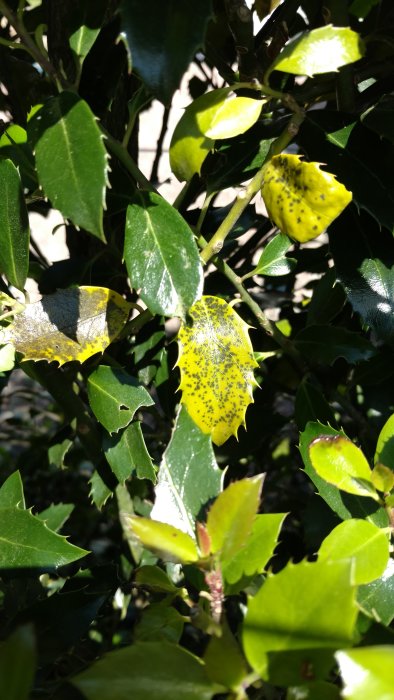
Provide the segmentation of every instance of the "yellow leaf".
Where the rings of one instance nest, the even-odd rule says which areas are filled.
[[[262,194],[269,216],[279,229],[297,241],[304,242],[315,238],[323,232],[351,201],[353,195],[333,175],[320,169],[320,163],[303,162],[299,155],[283,154],[272,158],[266,165]]]
[[[213,442],[218,445],[223,444],[233,433],[236,437],[239,426],[245,423],[246,408],[253,400],[252,390],[257,384],[254,379],[253,370],[257,365],[248,333],[248,326],[234,310],[222,299],[212,296],[204,296],[189,310],[191,322],[182,325],[179,335],[180,351],[178,363],[181,373],[182,400],[190,415],[203,432],[211,435]]]
[[[15,316],[15,320],[1,333],[0,343],[12,343],[16,351],[24,355],[24,360],[39,360],[56,361],[61,365],[69,361],[75,360],[82,362],[98,352],[103,352],[119,333],[127,320],[131,307],[117,292],[101,287],[82,286],[83,287],[60,290],[54,294],[45,296],[38,302],[26,305],[23,311]]]

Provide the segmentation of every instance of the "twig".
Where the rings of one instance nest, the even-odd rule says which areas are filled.
[[[152,167],[150,178],[151,182],[158,182],[158,170],[160,159],[162,155],[163,145],[164,140],[167,130],[169,118],[170,110],[167,106],[164,111],[160,133],[157,142],[156,151],[154,161]]]

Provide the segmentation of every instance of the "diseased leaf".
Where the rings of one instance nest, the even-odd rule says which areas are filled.
[[[302,161],[300,155],[282,154],[272,157],[265,167],[265,175],[262,190],[262,194],[269,216],[281,231],[297,241],[304,242],[315,238],[320,235],[351,201],[353,195],[332,174],[321,170],[319,163],[310,163]]]
[[[185,407],[182,407],[178,414],[171,439],[164,453],[159,472],[158,481],[155,491],[155,502],[150,515],[153,519],[170,524],[194,537],[197,515],[201,521],[201,511],[207,503],[219,494],[222,474],[217,465],[209,436],[203,433],[189,415]]]
[[[119,333],[127,320],[131,306],[118,293],[106,288],[83,286],[59,291],[53,294],[45,296],[39,301],[32,304],[27,304],[23,311],[15,316],[13,323],[0,333],[0,341],[14,344],[16,351],[24,355],[24,360],[38,360],[57,361],[60,365],[75,360],[82,362],[98,352],[103,352]]]
[[[102,136],[95,117],[87,103],[74,93],[63,91],[60,95],[49,99],[39,111],[35,113],[29,124],[29,136],[33,143],[39,180],[45,194],[51,201],[54,207],[58,209],[77,226],[85,229],[105,242],[103,227],[103,211],[108,168],[107,157]]]
[[[298,37],[290,41],[281,52],[270,67],[270,71],[278,70],[299,75],[311,76],[332,71],[337,71],[339,67],[359,60],[364,54],[363,42],[358,34],[349,28],[327,25],[308,32],[304,32]]]
[[[136,379],[122,370],[102,365],[90,374],[87,384],[89,402],[96,417],[109,433],[117,432],[128,425],[139,408],[153,405],[153,401],[146,389],[138,383]]]
[[[140,423],[136,421],[127,426],[121,433],[114,436],[105,436],[103,443],[103,447],[106,458],[119,483],[123,484],[134,472],[138,479],[148,479],[154,482],[156,478],[156,473],[150,456],[146,447]]]
[[[203,432],[210,434],[214,443],[221,446],[232,434],[236,435],[240,425],[244,424],[246,408],[253,400],[252,390],[256,384],[252,370],[257,366],[248,333],[248,326],[226,302],[218,297],[205,296],[189,310],[191,321],[183,324],[179,333],[180,355],[178,360],[181,376],[182,401],[193,419]]]
[[[161,197],[154,193],[138,191],[127,211],[124,253],[126,265],[133,287],[140,290],[140,296],[151,312],[167,316],[184,316],[189,307],[201,296],[203,279],[202,269],[197,246],[190,228],[181,215]]]
[[[136,516],[127,516],[127,520],[132,532],[145,547],[152,550],[168,561],[172,561],[185,563],[197,561],[199,557],[197,546],[195,540],[188,534],[170,525],[150,519]]]
[[[394,645],[375,646],[339,651],[335,654],[340,670],[344,686],[342,697],[347,700],[389,700],[394,698],[393,683]]]
[[[0,272],[4,273],[10,283],[18,289],[23,291],[28,271],[29,257],[29,243],[30,235],[28,215],[23,195],[22,187],[18,171],[10,159],[0,160]]]
[[[378,498],[371,480],[371,471],[367,461],[361,450],[349,440],[341,435],[331,436],[324,435],[315,439],[309,446],[309,455],[312,464],[318,475],[347,493]]]

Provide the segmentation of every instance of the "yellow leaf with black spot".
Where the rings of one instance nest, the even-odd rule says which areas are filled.
[[[315,162],[310,163],[302,161],[300,155],[282,154],[272,158],[266,165],[262,194],[269,216],[279,229],[295,240],[303,242],[313,239],[320,235],[343,210],[350,202],[353,194],[331,174],[320,169],[320,164]]]
[[[211,435],[213,442],[218,445],[223,444],[233,433],[236,437],[240,424],[245,425],[245,414],[248,405],[253,402],[253,387],[257,385],[252,372],[257,365],[248,332],[248,326],[234,310],[222,299],[212,296],[204,296],[190,308],[188,322],[183,324],[179,333],[180,355],[177,363],[181,372],[182,403],[184,403],[191,417],[203,432]]]
[[[82,362],[98,352],[103,352],[121,331],[130,313],[131,305],[127,302],[115,291],[101,287],[84,286],[57,291],[51,295],[44,296],[40,301],[26,305],[23,311],[17,314],[13,322],[0,333],[0,343],[12,343],[16,351],[24,355],[24,360],[39,360],[56,361],[61,365],[69,361],[75,360]]]

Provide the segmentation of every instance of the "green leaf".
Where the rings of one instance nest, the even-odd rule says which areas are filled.
[[[244,649],[247,659],[254,670],[264,674],[266,665],[266,653],[272,651],[323,648],[337,648],[352,643],[357,613],[355,598],[355,589],[351,582],[351,561],[326,562],[289,564],[277,574],[269,576],[257,594],[249,600],[247,613],[244,621],[243,638]]]
[[[278,543],[278,536],[286,514],[284,513],[277,513],[273,514],[262,514],[256,516],[250,532],[241,548],[227,562],[223,568],[223,576],[228,584],[233,584],[245,577],[251,577],[264,571],[269,561],[272,557],[276,546]]]
[[[213,110],[203,111],[197,110],[196,115],[196,120],[199,127],[204,135],[211,139],[228,139],[242,134],[253,126],[259,118],[264,101],[262,100],[232,95],[225,98],[219,105],[215,106]],[[194,103],[205,99],[213,93],[206,94],[194,101]]]
[[[8,344],[0,347],[0,372],[6,372],[11,370],[14,368],[16,360],[15,359],[15,349],[12,344]]]
[[[328,365],[332,365],[338,357],[342,357],[350,364],[355,364],[360,361],[368,359],[376,353],[375,349],[367,339],[362,335],[337,326],[311,325],[305,328],[298,333],[295,339],[295,343],[300,352],[305,355],[308,359],[320,364]]]
[[[140,642],[119,650],[112,652],[72,679],[72,683],[79,689],[88,700],[115,700],[148,700],[173,700],[178,697],[184,700],[210,700],[215,693],[220,692],[221,687],[211,682],[207,677],[203,663],[198,658],[179,646],[163,641],[158,642]]]
[[[332,561],[352,558],[354,563],[353,576],[353,581],[355,585],[365,584],[377,579],[382,575],[386,568],[389,558],[389,542],[386,533],[371,522],[355,519],[349,519],[336,526],[323,541],[318,552],[319,561],[326,560]]]
[[[54,568],[73,562],[85,556],[88,552],[69,543],[65,538],[54,533],[37,517],[33,516],[30,511],[12,507],[0,509],[0,569],[28,567],[41,569]]]
[[[279,233],[272,239],[264,249],[255,268],[242,279],[246,279],[255,275],[279,276],[291,273],[297,264],[295,258],[289,258],[285,255],[288,250],[293,244],[291,240],[283,233]]]
[[[182,400],[190,415],[203,432],[211,435],[213,442],[221,446],[232,434],[236,435],[240,425],[244,423],[247,406],[253,401],[253,387],[257,385],[254,379],[253,370],[257,365],[248,333],[248,326],[229,304],[220,298],[211,296],[205,296],[190,309],[188,322],[182,325],[178,336],[180,349],[178,363],[181,373],[180,391],[182,389]]]
[[[164,453],[159,472],[158,481],[155,491],[155,502],[151,514],[152,518],[172,525],[194,537],[196,519],[201,517],[201,512],[210,500],[219,494],[222,474],[217,465],[209,436],[204,434],[193,421],[184,406],[178,414],[171,439]]]
[[[57,504],[53,504],[44,510],[37,514],[37,517],[44,522],[49,529],[56,532],[59,531],[70,516],[76,506],[72,503],[61,503]]]
[[[333,684],[323,681],[316,681],[300,686],[296,686],[289,688],[286,698],[286,700],[340,700],[339,689]]]
[[[131,55],[132,65],[152,94],[163,103],[168,105],[174,92],[178,87],[183,75],[198,49],[202,47],[206,24],[211,14],[211,0],[202,0],[192,5],[188,0],[169,0],[164,3],[160,0],[151,0],[149,6],[149,22],[147,22],[147,8],[138,0],[123,0],[121,7],[122,27]]]
[[[394,143],[394,95],[383,95],[377,103],[365,111],[361,116],[362,123],[380,136],[382,136]]]
[[[181,589],[177,588],[164,571],[157,566],[150,565],[146,565],[139,568],[135,573],[134,580],[136,584],[147,587],[154,592],[165,593],[176,595],[183,593]]]
[[[290,41],[281,52],[270,67],[270,71],[278,70],[299,75],[311,76],[332,71],[337,71],[339,67],[359,60],[364,54],[363,42],[357,33],[348,28],[327,25],[308,32],[304,32],[298,37]]]
[[[270,218],[282,232],[288,235],[295,240],[303,242],[313,239],[320,235],[345,208],[352,199],[352,193],[348,191],[344,185],[337,181],[334,175],[320,169],[320,163],[303,161],[299,155],[287,154],[273,156],[264,167],[264,181],[261,192]]]
[[[207,675],[214,681],[231,690],[235,691],[240,690],[248,674],[248,670],[246,662],[241,652],[240,648],[225,620],[221,630],[221,636],[212,635],[209,641],[204,655],[204,659]]]
[[[212,170],[206,174],[207,188],[209,193],[220,191],[229,187],[236,186],[249,179],[261,168],[267,157],[271,145],[274,139],[270,138],[262,138],[259,123],[245,134],[232,141],[220,143],[216,145],[216,153],[217,157],[216,161],[213,165]],[[187,156],[185,153],[184,167],[188,167],[187,160]]]
[[[148,479],[154,482],[156,478],[156,473],[150,456],[147,450],[141,428],[140,422],[134,422],[129,425],[120,433],[114,436],[105,436],[103,442],[103,447],[106,458],[114,474],[122,485],[134,472],[138,479]]]
[[[133,638],[138,642],[145,641],[157,641],[161,640],[175,643],[179,642],[185,622],[185,618],[176,609],[169,605],[167,601],[160,603],[152,604],[145,608],[140,619],[133,629]]]
[[[19,506],[19,508],[24,509],[25,507],[25,502],[22,479],[19,470],[17,470],[10,475],[2,485],[0,489],[0,509]]]
[[[349,12],[358,17],[364,19],[369,13],[372,8],[379,3],[379,0],[353,0],[349,8]]]
[[[337,274],[335,268],[330,268],[320,279],[314,289],[311,301],[307,307],[307,325],[327,325],[341,311],[345,304],[346,300],[346,295],[341,284],[337,283]]]
[[[30,692],[33,685],[36,666],[36,660],[35,637],[34,630],[32,625],[25,625],[17,628],[13,632],[6,640],[0,643],[0,697],[9,700],[27,700],[31,697]]]
[[[166,560],[185,563],[197,561],[199,557],[197,546],[192,537],[171,525],[146,518],[135,516],[127,517],[128,523],[134,536],[141,542],[144,547],[153,551]]]
[[[70,12],[71,16],[70,19],[73,26],[73,30],[69,37],[69,41],[70,47],[79,59],[83,60],[89,52],[93,45],[100,31],[101,26],[103,22],[107,8],[104,0],[85,0],[85,2],[76,4]]]
[[[343,697],[349,700],[369,700],[373,698],[377,700],[390,700],[394,697],[393,684],[394,646],[378,646],[367,647],[350,650],[338,651],[335,656],[338,662],[344,686]]]
[[[181,215],[159,195],[146,192],[137,192],[132,203],[127,210],[124,257],[133,288],[140,289],[140,296],[151,312],[167,316],[184,316],[189,307],[201,296],[203,279],[202,268],[197,247],[191,230]]]
[[[383,574],[380,578],[365,585],[360,586],[358,590],[358,603],[362,610],[364,612],[372,618],[387,626],[391,623],[394,618],[394,560],[390,558],[388,561],[387,566]]]
[[[109,433],[117,432],[129,424],[140,407],[147,407],[153,405],[153,401],[145,388],[139,384],[137,380],[122,370],[102,365],[91,373],[87,381],[88,396],[91,407],[96,417]]]
[[[130,305],[117,292],[101,287],[82,286],[68,289],[62,289],[53,294],[44,296],[40,301],[26,305],[23,311],[17,314],[12,324],[0,332],[0,342],[11,342],[16,350],[24,355],[24,360],[38,360],[57,361],[60,365],[73,360],[82,362],[98,352],[102,352],[118,335],[126,322],[130,312]]]
[[[89,494],[92,501],[97,508],[101,509],[109,498],[112,496],[112,491],[106,484],[101,477],[97,470],[95,470],[92,475],[89,481],[90,487],[90,492]]]
[[[313,466],[310,458],[309,449],[310,444],[317,438],[323,436],[341,436],[346,437],[343,432],[339,432],[329,426],[325,426],[320,423],[309,422],[301,435],[300,444],[300,451],[305,467],[305,471],[317,488],[320,495],[327,503],[334,512],[343,520],[353,517],[360,518],[366,518],[380,527],[388,527],[388,519],[387,514],[384,508],[378,506],[376,502],[371,498],[367,498],[342,492],[335,486],[328,482],[317,473]]]
[[[27,131],[17,124],[11,124],[0,137],[0,158],[8,158],[12,161],[19,171],[23,186],[30,190],[35,190],[37,187],[37,177],[35,171],[34,157],[30,146],[27,142]]]
[[[365,457],[359,448],[346,438],[340,435],[332,436],[326,436],[317,437],[309,446],[309,454],[312,465],[318,474],[324,479],[344,491],[361,496],[368,496],[378,498],[371,480],[371,470]]]
[[[378,438],[374,460],[375,464],[378,462],[394,470],[394,413],[388,419],[381,430]]]
[[[108,165],[102,136],[95,117],[87,103],[74,93],[64,91],[57,97],[50,98],[39,111],[35,113],[29,124],[29,136],[34,145],[36,163],[39,179],[45,194],[56,208],[75,225],[85,229],[105,242],[103,227],[103,212]]]
[[[23,290],[28,272],[29,256],[29,241],[30,237],[29,222],[20,179],[18,171],[11,160],[0,160],[0,271],[5,274],[9,282],[19,290]]]
[[[394,485],[394,471],[382,464],[378,462],[372,470],[371,475],[371,479],[374,486],[377,490],[385,494],[389,493],[393,489]]]
[[[335,419],[334,414],[330,406],[324,397],[323,390],[313,384],[305,377],[301,382],[297,390],[295,401],[295,419],[299,430],[304,430],[306,425],[310,421],[315,421],[319,420],[324,423],[335,424]]]
[[[244,479],[230,484],[217,498],[209,510],[207,519],[206,528],[211,541],[210,551],[214,554],[218,554],[224,570],[232,563],[232,559],[241,551],[250,536],[259,506],[263,480],[264,476],[260,475],[249,479]]]

